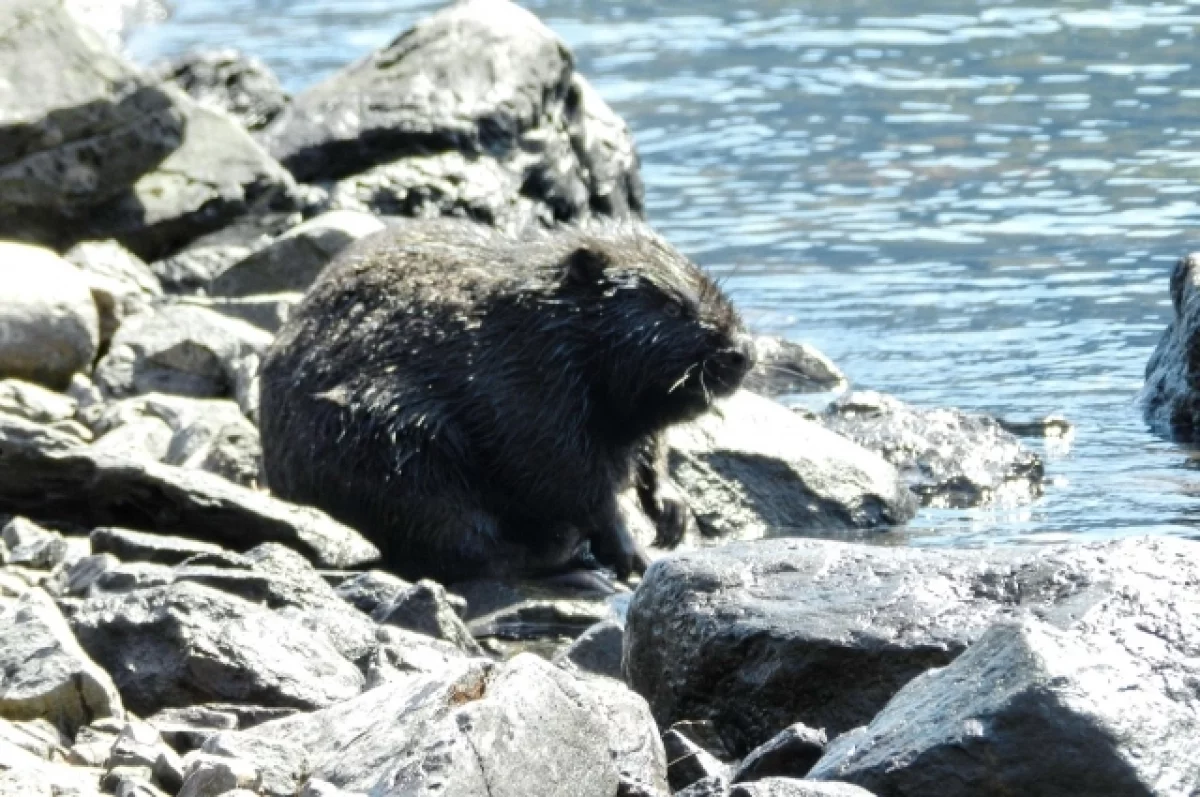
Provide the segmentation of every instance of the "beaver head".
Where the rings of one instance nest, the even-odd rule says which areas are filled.
[[[754,347],[736,310],[715,281],[684,256],[645,226],[627,224],[592,232],[583,229],[561,261],[558,298],[572,313],[588,363],[585,369],[596,407],[612,424],[636,435],[660,430],[671,424],[693,419],[707,410],[715,399],[734,393],[754,363]]]

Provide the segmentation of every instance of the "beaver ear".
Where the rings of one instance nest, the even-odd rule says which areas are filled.
[[[566,259],[564,267],[564,283],[582,286],[596,286],[603,281],[606,269],[610,265],[606,255],[584,245],[571,252]]]

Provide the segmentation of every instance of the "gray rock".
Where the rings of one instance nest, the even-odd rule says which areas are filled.
[[[949,666],[925,673],[906,685],[868,726],[838,737],[811,773],[812,778],[847,780],[884,795],[937,795],[983,797],[1017,794],[1062,795],[1180,795],[1194,793],[1200,778],[1200,763],[1192,753],[1200,739],[1197,710],[1200,699],[1192,687],[1200,672],[1194,653],[1200,637],[1200,607],[1193,584],[1147,583],[1093,607],[1087,625],[1066,632],[1032,619],[995,625]]]
[[[70,739],[66,736],[52,723],[44,719],[16,722],[0,719],[0,745],[12,745],[45,760],[64,760],[67,748],[71,744]]]
[[[283,292],[239,297],[181,297],[181,302],[201,306],[230,318],[245,322],[274,334],[278,331],[289,316],[293,307],[302,299],[304,294],[300,292]]]
[[[232,395],[236,379],[235,369],[239,361],[250,355],[258,355],[270,344],[271,336],[263,330],[196,306],[177,305],[160,307],[157,311],[133,317],[125,322],[114,338],[109,352],[96,367],[96,383],[107,397],[118,398],[156,392],[204,398],[217,398]]]
[[[277,237],[304,220],[300,212],[274,212],[264,211],[245,216],[220,229],[200,237],[168,256],[151,263],[150,267],[166,291],[173,294],[193,294],[206,291],[212,280],[226,269],[268,244]]]
[[[617,680],[589,678],[576,681],[577,686],[590,697],[596,708],[596,716],[605,723],[610,753],[617,767],[619,780],[618,794],[634,797],[658,797],[668,792],[666,757],[662,740],[645,700]]]
[[[822,421],[834,431],[883,456],[901,472],[910,487],[926,505],[960,508],[991,504],[1025,503],[1041,495],[1044,473],[1041,457],[1024,447],[1017,438],[989,416],[968,413],[955,409],[918,409],[889,396],[869,391],[855,391],[843,396],[826,410]]]
[[[47,389],[35,384],[16,379],[0,379],[0,411],[12,415],[37,423],[48,424],[74,419],[77,406],[77,402],[65,395]]]
[[[743,383],[744,389],[770,397],[786,394],[827,392],[844,389],[848,383],[846,376],[830,359],[814,347],[808,344],[794,342],[780,337],[762,335],[755,337],[756,361],[754,369],[749,373]]]
[[[163,461],[166,457],[175,434],[167,423],[157,418],[147,416],[135,419],[120,425],[105,433],[92,444],[93,454],[110,457],[136,460]]]
[[[323,567],[349,567],[378,559],[378,550],[357,533],[313,509],[291,505],[209,474],[154,463],[113,458],[77,446],[70,438],[23,421],[0,414],[0,511],[76,523],[89,528],[106,525],[152,528],[156,531],[243,548],[270,541],[287,543]]]
[[[13,377],[59,389],[67,387],[73,374],[90,368],[99,347],[98,315],[86,280],[79,270],[47,249],[18,243],[0,241],[0,377]],[[0,217],[3,213],[3,200],[0,196]],[[0,186],[4,169],[0,165]]]
[[[5,557],[6,564],[38,569],[51,569],[65,561],[68,551],[67,543],[60,533],[43,528],[24,518],[18,517],[12,519],[0,529],[0,535],[8,552]]]
[[[354,575],[340,583],[335,590],[337,595],[364,613],[371,614],[380,607],[391,603],[400,594],[411,588],[412,584],[388,572],[377,570],[373,570]]]
[[[611,619],[616,615],[607,600],[608,596],[554,588],[546,583],[487,580],[451,584],[452,591],[466,599],[468,608],[465,619],[475,639],[490,637],[508,640],[524,640],[551,637],[575,638],[599,622]]]
[[[757,782],[733,785],[728,797],[873,797],[872,793],[849,783],[823,782],[785,778],[768,778]],[[940,790],[932,794],[943,794]]]
[[[0,797],[96,797],[100,797],[99,778],[100,773],[96,770],[70,766],[50,762],[0,739]]]
[[[742,390],[719,404],[717,410],[691,423],[672,428],[667,434],[671,477],[684,494],[704,536],[755,538],[781,530],[822,531],[872,528],[903,523],[915,516],[916,501],[893,466],[877,455],[770,400]]]
[[[771,777],[804,778],[821,757],[827,745],[827,739],[824,731],[810,728],[802,723],[797,723],[790,726],[748,754],[735,771],[732,780],[736,783],[756,781]]]
[[[164,459],[166,463],[180,467],[201,470],[218,475],[234,483],[256,488],[261,483],[262,451],[257,427],[248,420],[234,402],[211,402],[221,410],[203,414],[174,433]]]
[[[113,743],[110,756],[106,764],[106,775],[101,784],[117,784],[131,779],[123,776],[122,770],[142,770],[141,780],[148,781],[151,788],[157,786],[173,794],[179,790],[183,777],[183,766],[178,754],[164,742],[156,728],[149,724],[139,721],[130,721],[125,724]],[[137,784],[131,784],[127,788],[137,788]]]
[[[10,0],[0,10],[0,31],[7,32],[0,48],[0,70],[14,90],[6,94],[0,113],[7,121],[0,158],[0,227],[24,239],[63,249],[80,240],[115,238],[143,257],[156,256],[226,222],[255,205],[287,199],[294,182],[231,117],[198,105],[175,88],[153,85],[56,0]]]
[[[172,584],[176,579],[175,571],[168,566],[156,564],[134,562],[136,563],[120,563],[108,568],[98,575],[85,592],[87,597],[121,594]]]
[[[592,214],[640,215],[642,194],[635,150],[627,129],[597,95],[573,73],[573,60],[565,45],[530,13],[505,0],[465,0],[435,13],[382,49],[304,92],[262,133],[265,144],[300,180],[336,179],[388,164],[387,169],[332,188],[331,205],[406,215],[454,213],[509,227],[533,216],[545,224],[582,218]]]
[[[675,793],[676,797],[729,797],[730,786],[727,779],[718,775],[714,775],[702,779],[693,783],[686,788]]]
[[[250,706],[227,704],[207,704],[203,705],[163,709],[145,720],[156,729],[165,741],[178,751],[187,752],[200,749],[207,739],[219,732],[229,730],[246,730],[262,723],[294,715],[297,710],[274,707]]]
[[[1144,387],[1141,396],[1146,421],[1157,432],[1188,443],[1200,439],[1200,358],[1195,352],[1200,340],[1197,336],[1197,327],[1200,322],[1200,302],[1197,289],[1197,270],[1200,265],[1200,254],[1190,254],[1178,260],[1170,279],[1170,293],[1174,314],[1146,365]]]
[[[70,622],[82,646],[110,672],[128,707],[144,716],[165,707],[226,700],[311,709],[350,699],[361,691],[364,677],[336,651],[328,637],[257,605],[196,584],[181,582],[166,586],[89,599],[74,610]]]
[[[662,739],[668,765],[668,781],[672,792],[677,792],[707,780],[714,788],[721,787],[720,795],[726,794],[730,768],[724,764],[682,732],[673,728],[663,733]]]
[[[679,719],[712,719],[733,753],[743,755],[796,721],[837,734],[868,722],[904,684],[927,670],[948,664],[995,621],[1030,612],[1065,629],[1088,623],[1094,607],[1118,600],[1123,590],[1140,589],[1152,581],[1175,586],[1200,579],[1200,549],[1190,542],[1165,538],[1118,541],[1088,545],[972,550],[896,549],[797,539],[770,540],[687,553],[657,562],[649,569],[629,608],[626,631],[625,672],[630,685],[647,698],[660,724],[667,726]]]
[[[222,549],[214,544],[172,536],[149,533],[114,527],[103,527],[93,530],[90,536],[93,553],[109,553],[123,561],[132,562],[148,562],[169,565],[178,564],[189,557],[202,553],[218,552]]]
[[[68,568],[66,575],[66,580],[63,586],[63,593],[68,596],[77,597],[88,595],[93,585],[106,573],[120,566],[121,562],[114,556],[110,554],[98,554],[83,557]]]
[[[239,759],[200,753],[191,753],[185,760],[185,779],[177,797],[214,797],[234,795],[244,788],[249,794],[256,795],[260,794],[259,789],[262,784],[260,773],[253,763]]]
[[[578,673],[603,676],[622,680],[622,654],[624,630],[621,624],[614,620],[607,620],[593,625],[577,638],[572,644],[555,656],[554,663]]]
[[[111,678],[89,658],[72,635],[67,623],[49,596],[39,590],[31,590],[20,598],[0,605],[0,638],[5,641],[0,647],[0,716],[13,720],[48,719],[69,735],[95,717],[122,717],[124,709]]]
[[[390,603],[379,606],[371,615],[379,623],[393,625],[446,641],[469,654],[478,655],[482,653],[467,627],[450,604],[444,587],[430,580],[421,580],[395,596]]]
[[[169,82],[181,89],[199,103],[225,111],[236,119],[248,130],[259,130],[275,118],[287,105],[289,98],[270,69],[258,59],[246,56],[232,49],[193,52],[155,66],[151,73],[157,80]]]
[[[357,240],[385,228],[384,223],[372,215],[350,211],[330,211],[297,226],[220,274],[211,284],[211,293],[216,296],[241,297],[256,294],[273,294],[287,292],[305,292],[319,273],[338,253]]]
[[[169,797],[168,793],[141,779],[134,777],[120,777],[116,782],[113,792],[113,797]]]
[[[157,279],[146,263],[113,240],[84,242],[76,245],[64,254],[64,259],[79,268],[87,282],[99,315],[100,346],[106,349],[117,329],[125,319],[148,310],[152,302],[163,294]]]
[[[532,655],[521,655],[502,666],[478,659],[459,659],[437,674],[412,676],[379,686],[350,701],[314,713],[269,723],[236,735],[237,750],[257,760],[271,760],[273,773],[295,772],[301,767],[270,754],[285,741],[308,756],[308,776],[349,792],[383,793],[403,789],[412,794],[440,792],[461,797],[535,794],[610,797],[619,791],[622,752],[612,750],[610,715],[574,678]],[[272,777],[284,794],[296,794],[302,783]],[[643,718],[652,737],[658,739],[642,705]],[[658,747],[660,771],[666,767]]]

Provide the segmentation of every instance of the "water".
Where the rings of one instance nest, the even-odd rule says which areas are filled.
[[[855,382],[925,406],[950,405],[1020,418],[1061,413],[1078,426],[1070,452],[1047,451],[1053,484],[1033,506],[965,511],[925,510],[903,537],[922,544],[1043,541],[1154,533],[1195,536],[1200,516],[1200,479],[1186,450],[1149,434],[1134,403],[1147,359],[1170,314],[1166,282],[1172,260],[1190,248],[1200,211],[1200,69],[1192,69],[1200,24],[1200,2],[1131,5],[1082,2],[976,3],[945,0],[809,0],[802,11],[782,2],[576,2],[542,0],[528,4],[574,48],[580,68],[631,126],[640,145],[650,218],[679,246],[722,276],[756,328],[815,343],[843,367]],[[136,59],[147,61],[198,46],[236,46],[269,62],[290,90],[298,90],[383,43],[440,4],[398,0],[180,0],[169,23],[136,31],[127,45]]]

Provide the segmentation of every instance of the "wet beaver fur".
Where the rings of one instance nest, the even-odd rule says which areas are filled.
[[[329,265],[283,327],[264,361],[261,383],[261,427],[267,482],[276,495],[320,508],[366,535],[381,548],[386,564],[409,578],[430,577],[447,582],[479,576],[530,576],[579,572],[591,564],[586,551],[622,578],[644,571],[648,560],[621,520],[617,494],[633,485],[659,527],[659,538],[679,538],[687,511],[671,500],[659,500],[657,435],[669,425],[695,418],[738,386],[752,363],[753,347],[732,304],[703,272],[643,224],[575,228],[514,240],[468,221],[412,221],[360,241]]]

